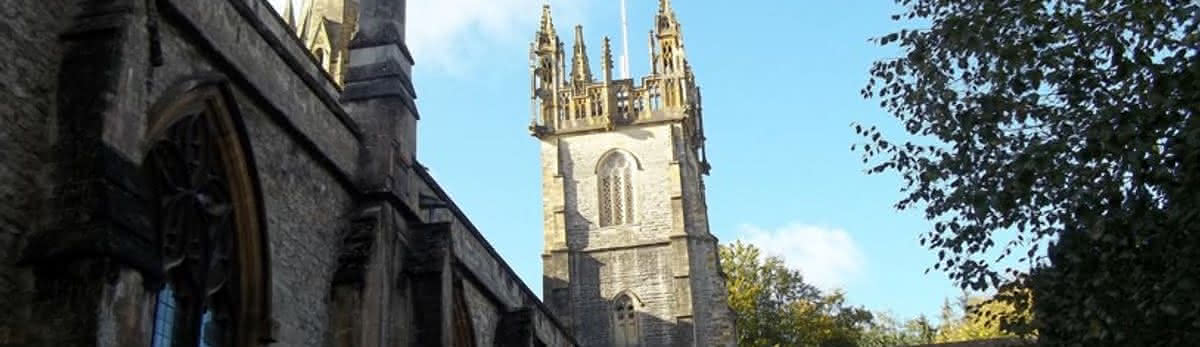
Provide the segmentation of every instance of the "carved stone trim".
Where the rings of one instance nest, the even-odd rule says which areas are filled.
[[[413,250],[409,254],[409,264],[407,271],[414,274],[433,273],[440,273],[448,270],[449,262],[452,256],[451,243],[451,223],[433,223],[417,225],[414,229]]]
[[[453,314],[452,303],[454,292],[452,281],[455,280],[450,266],[452,257],[450,223],[436,223],[416,226],[414,231],[413,246],[409,254],[406,269],[411,281],[413,315],[421,318],[413,323],[416,331],[414,345],[427,346],[450,346],[453,342],[451,336],[453,329],[452,320]]]
[[[333,279],[334,285],[345,284],[352,284],[360,287],[366,283],[366,270],[375,246],[376,234],[379,227],[379,218],[374,212],[367,216],[353,220],[347,230],[342,236],[342,243],[338,257],[338,266]]]

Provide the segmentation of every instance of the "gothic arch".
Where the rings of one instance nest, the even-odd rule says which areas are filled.
[[[603,155],[596,165],[596,179],[597,220],[600,227],[605,227],[635,223],[635,205],[636,177],[635,172],[641,170],[636,157],[627,151],[614,149]]]
[[[636,293],[628,289],[626,289],[619,292],[610,299],[615,302],[619,297],[626,296],[632,299],[636,309],[637,308],[644,307],[645,304]]]
[[[641,346],[641,332],[640,311],[644,304],[634,293],[628,290],[623,290],[613,297],[610,301],[610,310],[612,329],[612,345],[619,347]]]
[[[639,171],[644,170],[639,158],[630,151],[618,148],[613,148],[602,154],[594,165],[594,173],[599,174],[605,162],[610,160],[615,156],[623,156],[630,161],[634,170]]]
[[[167,339],[194,338],[204,335],[200,330],[208,321],[220,319],[220,327],[227,329],[218,334],[220,340],[234,346],[252,346],[272,341],[269,257],[266,222],[253,156],[237,104],[224,78],[217,76],[201,76],[189,79],[173,87],[151,108],[144,146],[142,169],[152,195],[155,235],[161,261],[160,273],[166,280],[164,294],[169,296],[156,299],[156,307],[170,306],[164,317],[181,328],[167,328]]]

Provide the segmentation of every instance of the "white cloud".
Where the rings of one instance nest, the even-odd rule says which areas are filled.
[[[865,256],[856,245],[851,235],[843,229],[799,224],[791,224],[771,231],[752,225],[743,225],[738,232],[738,239],[756,246],[767,254],[783,258],[786,265],[800,271],[807,282],[825,290],[842,288],[863,273],[865,265]]]
[[[428,64],[443,72],[462,73],[484,64],[497,50],[512,52],[504,48],[520,47],[517,52],[524,52],[532,38],[540,17],[543,0],[413,0],[408,3],[407,41],[419,64]],[[584,3],[580,0],[567,1],[555,1],[552,8],[558,29],[573,27],[581,16]]]
[[[463,74],[486,65],[490,56],[501,50],[505,53],[525,51],[536,30],[542,7],[546,0],[408,0],[407,7],[406,40],[420,68],[455,74]],[[562,0],[552,2],[556,27],[561,31],[574,26],[582,17],[585,4],[584,0]],[[268,0],[281,12],[286,0]],[[313,0],[295,0],[298,12],[303,1]],[[520,51],[511,51],[516,47]]]

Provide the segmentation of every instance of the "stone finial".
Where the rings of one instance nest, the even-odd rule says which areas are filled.
[[[675,14],[669,0],[660,0],[660,7],[659,12],[656,17],[656,27],[660,35],[667,34],[674,34],[678,31],[679,23],[676,18]]]
[[[552,18],[551,9],[549,4],[543,5],[541,19],[539,28],[539,33],[544,34],[551,35],[555,35],[555,30]]]
[[[543,6],[540,25],[535,34],[532,52],[540,56],[547,56],[557,60],[557,51],[561,49],[561,45],[554,26],[550,7],[548,4]]]
[[[657,40],[655,34],[653,30],[651,30],[648,35],[649,39],[649,44],[650,64],[651,74],[653,75],[659,72],[658,66],[657,51]]]
[[[584,38],[582,25],[575,26],[575,34],[574,51],[572,59],[572,82],[588,83],[593,80],[588,60]]]
[[[605,80],[605,82],[610,82],[612,79],[613,59],[610,39],[606,36],[603,40],[603,65]]]

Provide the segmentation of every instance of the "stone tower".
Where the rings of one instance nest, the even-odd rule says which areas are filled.
[[[705,198],[704,176],[710,171],[705,152],[700,91],[684,51],[681,27],[668,0],[662,0],[650,38],[651,72],[637,83],[632,79],[613,79],[613,58],[608,38],[603,40],[600,76],[593,77],[581,26],[576,26],[568,72],[564,46],[556,32],[548,6],[543,8],[542,19],[531,48],[533,135],[541,141],[544,221],[544,299],[584,346],[731,346],[734,342],[733,315],[727,303],[727,293],[717,254],[717,240],[709,231]]]
[[[293,27],[297,35],[316,60],[337,84],[341,85],[344,79],[346,64],[349,59],[349,44],[358,28],[359,0],[302,0],[304,4],[299,14],[293,14],[293,0],[287,0],[284,16],[286,22]]]

